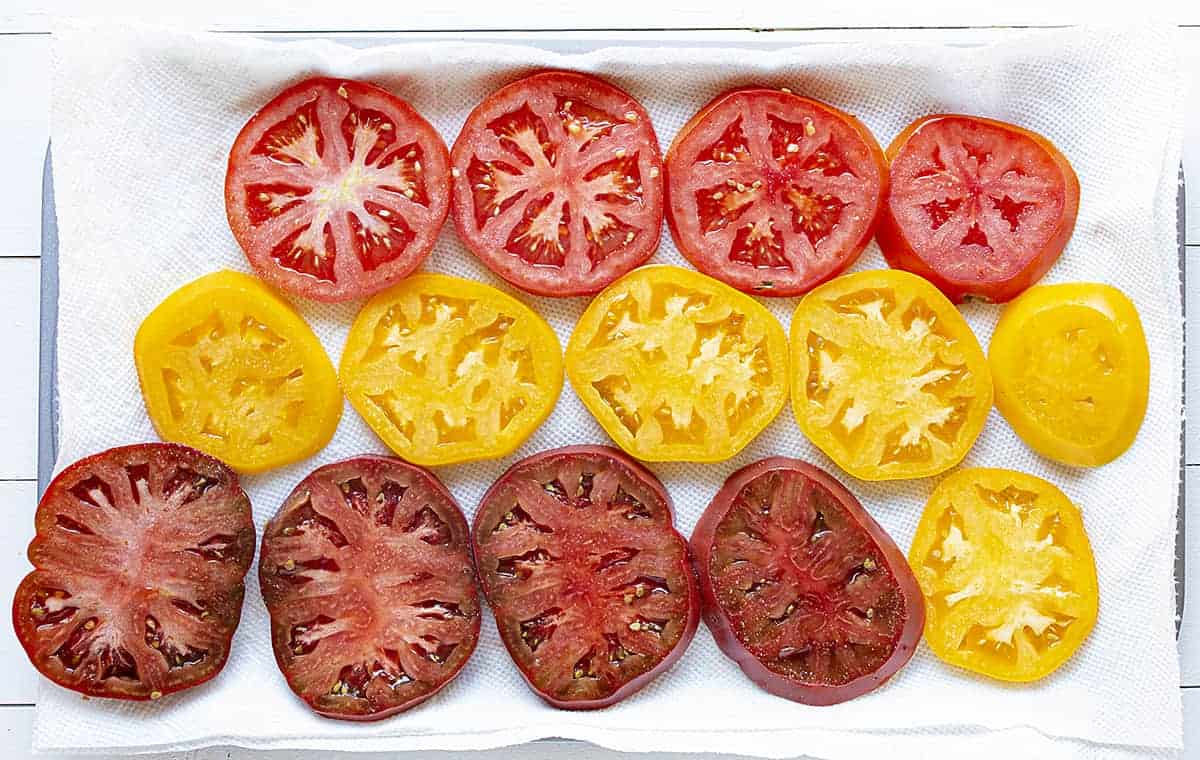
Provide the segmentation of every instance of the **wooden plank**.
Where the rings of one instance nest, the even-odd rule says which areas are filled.
[[[0,256],[37,256],[40,245],[41,194],[42,167],[48,138],[49,84],[49,37],[0,37],[0,81],[0,124],[0,144],[4,151],[4,182],[0,187]]]
[[[0,258],[0,333],[4,370],[0,375],[0,425],[0,479],[32,478],[36,475],[38,334],[39,318],[39,260],[26,258]]]
[[[34,532],[33,519],[36,506],[36,483],[32,481],[0,481],[0,577],[3,581],[5,605],[10,604],[9,596],[17,583],[30,569],[26,554],[27,545]],[[25,704],[34,702],[38,676],[17,641],[11,624],[0,625],[0,670],[6,677],[0,680],[0,704]],[[3,743],[7,747],[16,746],[10,743]]]

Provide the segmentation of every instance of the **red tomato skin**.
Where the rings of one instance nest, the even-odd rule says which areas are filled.
[[[776,455],[750,464],[730,475],[698,522],[691,539],[692,556],[696,565],[703,606],[703,618],[721,651],[736,663],[753,683],[771,694],[808,705],[827,706],[847,701],[880,687],[908,662],[914,653],[923,633],[925,618],[924,598],[903,554],[886,533],[870,516],[853,495],[840,482],[820,468],[801,460]],[[863,528],[879,547],[894,575],[905,600],[908,616],[897,646],[887,661],[877,670],[839,687],[800,684],[769,670],[738,640],[732,624],[719,605],[707,570],[717,527],[739,493],[747,483],[772,470],[798,471],[828,489],[839,501],[850,506]]]
[[[325,465],[307,474],[298,487],[327,467],[359,466],[365,469],[378,465],[394,466],[398,464],[407,469],[414,470],[427,477],[429,486],[457,507],[458,503],[439,478],[428,470],[395,457],[368,454],[349,458]],[[304,700],[305,706],[317,714],[330,719],[350,722],[365,723],[376,722],[406,711],[428,700],[456,679],[471,658],[467,657],[454,672],[435,688],[423,695],[393,708],[369,714],[357,715],[321,710]],[[299,698],[299,687],[293,681],[289,672],[285,667],[280,646],[272,646],[277,666],[294,694]],[[450,518],[459,521],[464,533],[468,532],[465,519],[460,509],[456,508]],[[474,620],[473,637],[477,645],[481,624],[481,616],[477,615]],[[259,572],[260,587],[266,587],[264,567],[260,561]],[[269,527],[264,530],[260,559],[265,553]],[[475,580],[478,587],[477,574]]]
[[[966,119],[983,123],[1027,137],[1047,152],[1062,171],[1065,182],[1065,203],[1060,226],[1043,247],[1015,277],[1003,282],[984,284],[947,278],[930,266],[913,248],[904,235],[885,197],[876,239],[889,266],[914,273],[930,281],[954,303],[962,303],[972,297],[994,303],[1003,303],[1011,300],[1041,279],[1057,260],[1072,235],[1079,205],[1080,189],[1078,179],[1071,165],[1057,147],[1041,135],[1013,124],[988,118],[954,114],[935,114],[919,119],[906,127],[889,145],[885,153],[888,162],[893,161],[911,137],[924,126],[946,119]]]
[[[429,178],[435,173],[427,173],[431,198],[441,197],[441,204],[431,204],[436,214],[434,229],[431,233],[428,246],[416,256],[403,256],[399,261],[410,260],[407,266],[394,268],[385,276],[375,277],[371,286],[350,292],[340,285],[321,282],[300,290],[275,266],[245,253],[256,275],[278,290],[325,303],[333,303],[370,296],[403,279],[417,270],[428,256],[449,213],[449,152],[442,137],[409,103],[381,87],[365,81],[322,77],[313,77],[302,80],[278,93],[249,119],[235,138],[227,164],[225,191],[227,219],[236,240],[248,239],[252,232],[249,220],[233,212],[242,197],[233,181],[236,151],[244,135],[248,135],[267,116],[270,104],[286,99],[298,91],[315,87],[344,85],[368,88],[376,95],[390,101],[391,105],[436,136],[431,145],[436,154],[425,159],[429,165],[446,167],[441,182]]]
[[[43,493],[43,501],[46,494],[55,493],[60,482],[77,476],[78,471],[88,471],[94,462],[115,452],[149,448],[177,451],[199,459],[209,460],[228,471],[231,488],[242,491],[236,472],[214,457],[182,444],[164,442],[126,445],[112,448],[90,455],[71,464],[54,477]],[[244,584],[237,594],[236,610],[231,631],[231,640],[223,658],[217,662],[211,672],[196,680],[176,685],[165,686],[162,690],[162,696],[179,692],[204,684],[216,677],[223,669],[227,662],[233,635],[240,624],[244,594]],[[27,584],[32,585],[35,570],[31,572],[22,579],[15,593],[12,608],[13,627],[17,638],[32,663],[37,661],[37,652],[32,639],[22,635],[22,617],[19,612]],[[92,697],[140,702],[153,700],[151,696],[109,692],[101,688],[84,688],[37,668],[41,676],[64,688]],[[32,541],[27,551],[27,557],[32,565],[34,561],[34,545]],[[252,523],[250,541],[252,547],[255,542]],[[242,490],[248,505],[249,501]]]
[[[529,686],[543,701],[559,710],[591,710],[605,708],[623,700],[639,691],[675,664],[688,648],[698,627],[701,611],[698,585],[693,565],[687,574],[691,603],[684,630],[679,641],[671,652],[654,668],[636,677],[605,698],[592,700],[560,700],[536,687],[531,676],[518,666],[518,670]],[[590,444],[577,444],[540,452],[517,462],[502,474],[481,499],[481,504],[486,503],[500,484],[510,472],[554,457],[598,454],[610,457],[644,478],[646,483],[660,498],[673,518],[673,504],[668,493],[659,480],[650,470],[615,447]],[[478,556],[480,552],[477,540],[481,527],[483,510],[479,509],[472,527],[473,549],[476,560],[476,574],[486,598],[490,593],[485,574],[479,570]],[[505,642],[515,665],[519,661]]]
[[[736,95],[777,94],[779,90],[757,86],[746,86],[728,90],[709,101],[680,129],[668,150],[664,162],[664,189],[667,195],[666,222],[678,250],[698,270],[754,296],[775,297],[792,297],[801,295],[837,276],[853,265],[875,236],[888,192],[889,184],[888,161],[877,139],[857,117],[818,100],[794,96],[844,122],[860,135],[870,149],[881,178],[879,198],[871,214],[871,220],[841,263],[823,276],[794,286],[780,286],[767,290],[744,287],[723,277],[721,270],[706,266],[703,258],[687,246],[676,221],[677,210],[675,201],[671,197],[671,168],[676,150],[695,127],[707,117],[709,113],[729,98]]]
[[[459,182],[466,184],[464,175],[452,182],[451,203],[451,216],[460,241],[480,259],[491,271],[514,287],[537,296],[556,297],[590,296],[598,293],[622,275],[649,260],[657,250],[661,235],[662,208],[657,214],[658,222],[649,230],[644,252],[610,279],[592,286],[573,286],[564,282],[542,284],[535,281],[523,281],[505,270],[493,266],[485,256],[474,251],[470,226],[474,212],[470,190],[459,192]],[[534,72],[502,87],[491,94],[470,112],[450,151],[450,165],[457,168],[469,157],[473,147],[464,137],[485,125],[484,106],[495,100],[500,100],[514,92],[520,92],[541,79],[573,80],[584,86],[590,86],[593,79],[597,80],[626,97],[631,103],[630,107],[638,116],[639,120],[653,130],[649,115],[639,101],[612,83],[594,76],[568,70],[549,69]],[[652,164],[661,167],[660,179],[643,178],[644,182],[662,182],[660,204],[666,205],[665,167],[657,138],[647,146],[652,156]]]

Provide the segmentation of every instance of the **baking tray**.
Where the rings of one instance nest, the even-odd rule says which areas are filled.
[[[56,344],[58,311],[58,239],[53,182],[51,146],[48,145],[43,168],[40,294],[37,481],[39,498],[49,482],[57,458],[58,444],[58,413]],[[1185,462],[1186,418],[1180,435],[1180,473],[1175,550],[1176,635],[1180,631],[1186,595],[1186,517]],[[1181,310],[1186,318],[1186,209],[1184,172],[1180,165],[1177,200],[1177,236]],[[521,37],[520,42],[561,52],[583,52],[612,43],[612,39],[569,35],[554,39]],[[750,39],[742,38],[731,44],[767,49],[796,44],[794,39],[770,40],[770,31],[764,30]],[[714,45],[730,45],[728,39],[694,40],[685,37],[672,39],[671,44]],[[393,41],[372,36],[340,40],[352,45],[360,46]],[[621,39],[623,45],[662,45],[664,40],[641,36],[634,39]],[[1187,382],[1185,369],[1180,378],[1185,405]],[[1184,354],[1182,366],[1186,368],[1186,319],[1184,323]]]

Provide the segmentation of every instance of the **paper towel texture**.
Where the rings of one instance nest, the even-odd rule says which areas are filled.
[[[1057,484],[1083,511],[1098,565],[1102,604],[1097,627],[1077,656],[1055,675],[1035,684],[1009,687],[944,666],[924,647],[885,689],[836,707],[812,708],[773,697],[755,688],[717,649],[703,625],[679,665],[636,696],[604,712],[566,713],[545,706],[526,688],[487,619],[479,648],[459,679],[425,706],[369,726],[327,721],[312,714],[289,692],[272,659],[266,614],[251,570],[243,619],[228,666],[213,683],[150,705],[87,700],[45,682],[38,699],[34,747],[54,751],[160,751],[226,743],[250,747],[375,750],[487,748],[550,736],[581,738],[618,749],[852,758],[883,749],[894,759],[949,752],[1011,757],[1124,757],[1168,755],[1182,743],[1179,674],[1174,638],[1172,564],[1181,421],[1181,304],[1175,242],[1176,173],[1181,149],[1181,81],[1170,29],[1064,30],[1035,34],[985,48],[874,44],[811,45],[779,50],[626,47],[568,56],[536,48],[441,41],[354,49],[320,41],[288,43],[155,29],[74,26],[55,35],[51,133],[60,243],[59,383],[61,414],[59,467],[108,446],[157,438],[143,407],[130,351],[141,318],[178,286],[217,268],[249,269],[226,224],[222,186],[229,147],[245,120],[284,86],[316,73],[371,79],[410,101],[451,144],[470,109],[493,89],[539,67],[559,67],[599,72],[646,104],[663,148],[698,107],[726,88],[751,83],[787,87],[858,115],[885,146],[912,119],[934,112],[966,112],[1012,121],[1044,134],[1059,146],[1077,170],[1083,192],[1075,235],[1045,282],[1096,280],[1117,285],[1133,299],[1143,319],[1152,363],[1149,411],[1133,449],[1113,463],[1090,471],[1061,467],[1032,453],[995,412],[965,463],[1030,471]],[[679,527],[686,535],[729,472],[772,453],[808,459],[838,475],[905,550],[936,479],[870,484],[846,476],[806,441],[786,409],[751,446],[724,464],[652,464],[674,497]],[[554,413],[512,458],[438,469],[469,517],[490,481],[517,458],[554,446],[608,440],[567,386]],[[348,405],[334,440],[313,459],[245,480],[259,530],[299,478],[319,464],[385,448]],[[448,224],[424,268],[478,279],[513,292],[473,258]],[[296,301],[336,364],[358,303],[331,306]],[[587,300],[534,298],[516,293],[549,321],[564,344]],[[970,304],[963,311],[985,347],[998,316],[998,307]],[[655,263],[686,264],[665,232]],[[796,300],[765,302],[786,327]],[[886,266],[873,243],[855,269]]]

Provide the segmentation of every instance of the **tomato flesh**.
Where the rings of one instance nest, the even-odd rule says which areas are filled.
[[[743,89],[723,94],[704,108],[682,129],[668,152],[668,222],[679,249],[698,269],[744,291],[773,296],[798,296],[851,265],[871,238],[887,179],[882,152],[873,137],[856,119],[822,103],[777,90]]]
[[[12,607],[16,633],[33,665],[51,681],[86,695],[131,700],[155,699],[209,680],[223,668],[240,618],[244,589],[243,578],[253,560],[254,532],[249,501],[232,470],[217,460],[183,445],[154,443],[113,448],[71,464],[51,482],[39,504],[35,520],[37,531],[27,553],[35,568],[19,584]]]
[[[1010,124],[971,116],[939,115],[919,120],[904,130],[889,147],[891,181],[878,241],[891,266],[914,272],[930,280],[956,302],[972,297],[994,302],[1008,301],[1041,277],[1057,259],[1072,233],[1079,200],[1079,184],[1066,158],[1043,137]]]
[[[346,720],[378,720],[411,708],[446,686],[467,663],[479,639],[480,613],[466,521],[450,493],[430,472],[400,460],[377,456],[363,456],[319,467],[298,484],[265,529],[259,568],[260,585],[271,618],[272,642],[278,664],[293,691],[319,715]]]
[[[259,275],[276,287],[322,301],[339,301],[370,295],[416,270],[432,247],[449,210],[449,159],[446,147],[432,127],[404,101],[371,84],[347,80],[313,78],[286,89],[255,114],[238,135],[231,152],[226,180],[227,212],[232,231]]]
[[[564,296],[591,294],[650,257],[658,245],[663,211],[662,160],[648,114],[634,98],[598,78],[571,72],[542,72],[501,88],[473,110],[453,148],[455,222],[461,239],[493,271],[516,286],[539,295]]]
[[[484,591],[494,612],[502,640],[530,687],[549,704],[566,709],[590,709],[611,705],[648,684],[683,654],[699,622],[699,603],[686,542],[673,528],[670,501],[661,484],[650,472],[615,449],[601,446],[574,446],[539,453],[515,464],[485,494],[474,523],[475,554]]]
[[[698,567],[706,622],[720,647],[757,685],[776,695],[813,705],[828,705],[851,699],[881,686],[911,658],[924,625],[924,603],[912,573],[897,547],[843,486],[822,470],[800,461],[775,456],[752,464],[731,475],[702,517],[690,541]]]

